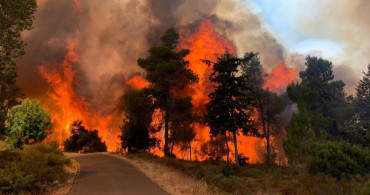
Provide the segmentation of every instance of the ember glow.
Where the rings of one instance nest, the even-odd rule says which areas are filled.
[[[61,144],[66,139],[70,136],[69,126],[76,120],[82,120],[88,129],[95,129],[99,130],[99,134],[104,142],[106,142],[108,151],[116,151],[118,148],[120,143],[118,137],[120,133],[119,128],[115,124],[113,115],[109,115],[103,116],[90,108],[90,105],[82,98],[77,97],[73,88],[73,83],[75,76],[73,69],[73,66],[79,63],[79,57],[75,50],[78,48],[78,42],[75,40],[69,40],[68,42],[67,53],[62,63],[60,63],[58,67],[52,69],[45,65],[39,66],[39,71],[41,75],[51,86],[46,98],[49,101],[41,101],[42,104],[52,116],[53,126],[53,132],[50,139],[52,141],[57,141]]]

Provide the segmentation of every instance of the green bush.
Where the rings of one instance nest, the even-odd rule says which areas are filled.
[[[316,142],[311,145],[309,150],[310,158],[308,168],[310,173],[315,174],[321,172],[332,176],[338,179],[345,178],[349,178],[354,175],[359,174],[364,174],[369,173],[370,169],[370,151],[366,148],[361,148],[360,146],[352,145],[350,143],[342,141],[338,142],[329,141],[327,142]]]
[[[63,168],[65,164],[69,163],[69,159],[65,158],[55,145],[50,146],[43,144],[37,144],[33,145],[26,145],[23,150],[8,150],[0,152],[0,194],[8,194],[31,193],[35,194],[44,193],[47,189],[54,181],[58,181],[59,183],[64,182],[67,178]]]

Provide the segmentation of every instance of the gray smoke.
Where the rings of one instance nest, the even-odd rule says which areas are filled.
[[[79,64],[73,67],[75,72],[74,87],[76,93],[79,97],[84,98],[100,113],[112,113],[117,106],[118,101],[125,89],[125,80],[135,73],[142,72],[136,62],[139,57],[145,57],[150,46],[158,44],[160,37],[168,27],[183,25],[197,27],[196,23],[213,14],[213,21],[216,31],[228,38],[236,45],[239,54],[250,51],[259,52],[264,65],[269,69],[283,61],[287,55],[285,50],[271,34],[263,28],[259,19],[246,4],[235,0],[206,0],[202,1],[194,0],[132,0],[128,1],[116,0],[103,1],[97,0],[81,0],[80,8],[75,4],[76,0],[39,0],[39,5],[33,30],[24,34],[27,43],[26,54],[19,62],[19,84],[27,95],[33,98],[43,98],[49,89],[48,85],[40,76],[37,69],[40,65],[45,65],[50,68],[58,68],[66,53],[68,39],[76,40],[78,44]]]

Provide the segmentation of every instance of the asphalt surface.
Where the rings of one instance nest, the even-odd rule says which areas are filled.
[[[73,158],[80,164],[80,171],[69,194],[74,195],[84,195],[103,194],[141,195],[151,194],[160,195],[167,195],[169,194],[144,175],[138,170],[130,164],[121,159],[105,153],[96,153],[94,154],[66,154],[66,156]]]

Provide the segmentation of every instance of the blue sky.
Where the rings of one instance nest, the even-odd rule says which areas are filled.
[[[322,53],[322,55],[334,57],[342,52],[342,45],[334,40],[326,39],[321,39],[312,34],[308,34],[301,30],[297,24],[297,20],[312,19],[315,15],[318,9],[317,4],[310,0],[286,0],[282,1],[274,0],[244,0],[251,4],[255,11],[261,15],[261,18],[269,31],[285,46],[288,51],[293,52],[297,52],[305,54],[309,54],[314,51],[318,51]]]

